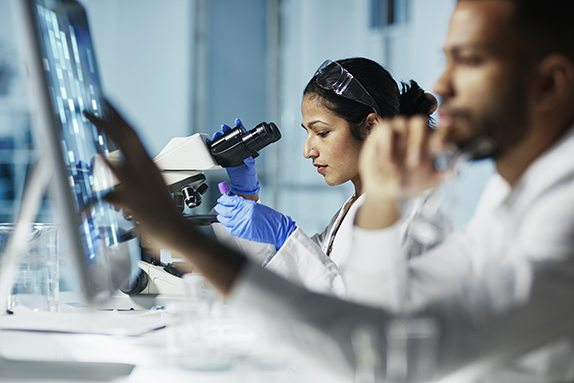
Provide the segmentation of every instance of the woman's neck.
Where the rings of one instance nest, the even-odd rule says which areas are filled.
[[[353,184],[355,189],[355,196],[358,197],[361,195],[362,195],[362,183],[361,179],[359,175],[350,180]]]

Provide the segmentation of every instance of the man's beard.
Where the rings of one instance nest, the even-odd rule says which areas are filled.
[[[452,115],[461,123],[468,128],[469,134],[465,137],[452,137],[452,141],[463,151],[474,151],[472,158],[476,160],[487,158],[497,159],[503,156],[524,139],[528,132],[530,124],[527,105],[526,92],[523,85],[515,84],[513,91],[498,99],[499,102],[479,116],[474,116],[466,110],[459,109],[447,110]],[[477,151],[479,147],[483,149]]]
[[[513,148],[524,140],[530,128],[530,122],[526,100],[526,93],[516,90],[510,97],[506,98],[504,104],[500,106],[497,110],[484,116],[477,121],[476,132],[483,132],[480,135],[488,137],[492,139],[494,143],[493,151],[487,156],[495,160],[507,154]]]

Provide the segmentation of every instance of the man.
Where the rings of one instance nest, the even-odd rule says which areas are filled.
[[[541,1],[460,1],[452,18],[445,48],[447,60],[446,69],[433,89],[442,99],[439,125],[431,135],[421,119],[388,121],[372,134],[362,154],[361,168],[367,197],[356,218],[355,251],[360,260],[354,259],[353,266],[369,265],[361,273],[362,281],[346,281],[351,294],[359,290],[367,277],[386,280],[386,290],[372,293],[363,301],[393,310],[416,310],[445,297],[466,307],[477,318],[495,316],[513,308],[528,304],[538,270],[560,266],[571,271],[574,253],[574,156],[574,28],[558,14],[572,11],[571,2]],[[373,249],[394,249],[396,222],[400,214],[396,207],[401,200],[431,183],[439,176],[433,165],[433,154],[454,143],[461,148],[473,148],[480,144],[489,144],[498,172],[489,182],[478,206],[476,216],[464,231],[451,236],[440,246],[408,264],[400,253],[386,252],[384,256],[373,256]],[[506,380],[537,381],[570,381],[574,375],[573,363],[565,355],[574,355],[572,342],[561,342],[548,349],[530,355],[505,372]]]
[[[126,161],[115,171],[123,186],[108,197],[110,202],[132,210],[140,222],[163,246],[184,255],[229,299],[231,306],[256,329],[299,350],[334,371],[352,376],[374,365],[378,353],[377,374],[408,379],[411,365],[436,367],[438,377],[477,360],[485,370],[467,370],[466,379],[482,375],[537,346],[554,341],[544,353],[546,364],[529,375],[511,368],[487,376],[502,381],[571,381],[574,375],[570,370],[572,350],[570,342],[558,340],[574,321],[574,162],[569,157],[574,148],[572,125],[574,121],[574,40],[569,18],[574,12],[572,2],[521,0],[466,0],[458,2],[446,43],[447,67],[435,89],[443,98],[439,128],[431,134],[421,119],[389,121],[375,129],[365,144],[360,167],[369,202],[358,212],[355,252],[368,268],[364,277],[388,278],[388,290],[373,293],[372,303],[385,309],[363,306],[312,293],[254,265],[241,256],[207,239],[188,226],[175,208],[159,174],[134,133],[116,113],[109,123],[87,115],[92,122],[107,133],[122,150]],[[481,137],[494,144],[493,155],[500,175],[489,186],[478,215],[466,230],[451,237],[407,268],[399,251],[386,257],[398,242],[394,225],[400,217],[396,202],[436,183],[439,175],[433,168],[434,153],[453,143],[468,148]],[[434,327],[423,320],[427,341],[407,342],[405,336],[416,333],[412,321],[396,322],[393,312],[405,310],[432,318],[440,325],[440,344]],[[380,257],[372,257],[372,245],[391,244]],[[413,344],[416,352],[400,354],[406,344]],[[531,358],[530,365],[539,363],[539,358]],[[349,281],[352,287],[360,282]]]
[[[463,238],[479,242],[475,246],[489,246],[481,249],[473,248],[476,260],[458,258],[455,272],[447,271],[456,286],[470,269],[482,266],[488,253],[495,258],[517,246],[519,255],[542,260],[548,257],[563,258],[572,252],[568,211],[571,199],[565,190],[565,200],[557,199],[562,189],[554,184],[565,182],[574,170],[574,160],[566,153],[553,155],[557,159],[540,161],[566,145],[574,122],[574,103],[572,63],[574,59],[574,47],[568,46],[572,40],[573,28],[555,27],[555,33],[538,29],[536,25],[521,25],[514,17],[518,1],[460,1],[453,16],[445,47],[447,67],[434,89],[442,98],[439,124],[432,136],[421,119],[387,121],[370,136],[370,144],[363,153],[362,170],[368,190],[365,207],[359,211],[356,220],[358,226],[367,229],[392,229],[400,214],[397,208],[399,201],[435,182],[440,177],[433,165],[435,154],[454,142],[459,148],[472,148],[486,141],[493,149],[488,154],[494,159],[499,173],[490,182],[477,209],[478,215],[465,231],[471,235],[485,232],[475,221],[482,219],[492,226],[488,244],[482,239]],[[409,293],[400,286],[394,286],[409,297],[388,297],[393,301],[384,303],[399,308],[419,305],[450,288],[446,285],[433,287],[416,294],[411,284]],[[548,13],[544,2],[528,0],[520,3],[525,13],[540,8],[541,14]],[[371,247],[361,235],[370,233],[358,230],[356,241],[359,252],[364,245]],[[425,257],[419,260],[425,264],[423,274],[437,272],[429,265],[436,262]],[[486,216],[485,210],[494,207],[505,210],[496,213],[505,217]],[[533,214],[540,214],[533,223],[521,221]],[[533,203],[538,197],[548,204],[537,208]],[[551,45],[549,39],[565,46]],[[548,203],[546,193],[554,193]],[[563,2],[551,1],[549,7]],[[455,251],[466,254],[466,248]]]

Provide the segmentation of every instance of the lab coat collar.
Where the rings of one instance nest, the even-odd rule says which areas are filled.
[[[574,177],[574,133],[574,125],[572,125],[559,140],[540,156],[529,166],[513,188],[508,190],[507,196],[503,201],[503,205],[514,212],[521,211],[528,208],[528,206],[535,198],[554,186],[560,181]]]

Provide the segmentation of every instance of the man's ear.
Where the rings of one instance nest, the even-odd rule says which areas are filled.
[[[563,103],[570,100],[574,97],[574,63],[564,55],[556,53],[548,55],[538,64],[537,72],[537,81],[535,85],[534,102],[535,107],[538,112],[548,112]]]
[[[366,139],[370,133],[372,128],[374,127],[381,122],[382,122],[382,118],[376,113],[371,113],[367,116],[366,123],[364,129],[362,133],[363,137],[363,139]]]

